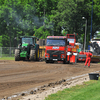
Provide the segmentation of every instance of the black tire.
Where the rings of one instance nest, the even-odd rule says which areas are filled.
[[[44,61],[47,63],[49,63],[49,61],[47,60]]]
[[[19,49],[15,49],[15,61],[19,61],[20,59],[20,50]]]
[[[35,51],[36,50],[32,49],[30,51],[30,60],[32,61],[36,60],[36,58],[35,55],[36,57]]]
[[[63,64],[64,64],[68,63],[67,59],[67,55],[65,60],[64,58]]]
[[[29,60],[29,56],[27,56],[27,60]]]
[[[63,64],[66,64],[66,60],[65,61],[64,59]]]
[[[64,58],[63,64],[66,64],[67,62],[67,56],[65,60]]]

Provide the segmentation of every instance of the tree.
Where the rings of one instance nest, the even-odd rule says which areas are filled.
[[[8,2],[5,0],[4,4],[0,6],[0,21],[1,23],[0,28],[1,28],[0,32],[3,38],[3,46],[14,46],[14,42],[13,41],[15,37],[19,37],[21,35],[33,35],[34,26],[32,26],[33,24],[31,23],[35,21],[34,20],[33,16],[35,13],[35,9],[33,5],[32,6],[28,4],[26,4],[23,6],[22,7],[22,2],[21,2],[18,0],[9,0],[9,2]],[[6,41],[7,40],[8,38],[8,41],[6,45],[4,41]],[[5,36],[7,37],[4,37]]]
[[[92,0],[61,0],[58,2],[57,9],[58,10],[52,10],[52,14],[53,14],[51,17],[51,19],[54,23],[54,29],[56,32],[56,33],[60,35],[62,30],[62,26],[64,29],[64,30],[71,34],[75,32],[76,33],[78,33],[78,36],[79,40],[81,36],[82,37],[84,36],[85,28],[85,20],[82,20],[83,15],[87,20],[88,21],[87,26],[88,26],[87,29],[87,46],[89,42],[88,42],[90,38],[89,39],[90,35],[91,19],[91,12],[92,4]],[[94,9],[98,9],[96,10],[94,10],[94,14],[92,15],[96,14],[95,15],[93,18],[93,33],[95,33],[98,29],[99,31],[99,27],[100,27],[97,21],[100,21],[98,20],[100,16],[99,17],[100,13],[99,15],[99,9],[100,1],[98,0],[94,0]],[[81,38],[80,43],[81,41],[81,44],[84,38]]]
[[[82,43],[84,39],[85,25],[85,20],[82,20],[82,17],[85,17],[87,20],[87,46],[90,39],[90,35],[91,21],[91,16],[92,0],[9,0],[0,0],[0,36],[2,36],[3,45],[1,46],[14,46],[14,42],[13,41],[16,36],[18,40],[18,38],[19,36],[24,35],[31,35],[35,34],[38,38],[46,38],[46,36],[51,35],[62,35],[62,30],[63,30],[68,33],[78,33],[77,39],[78,38],[80,39],[78,40]],[[100,5],[100,1],[98,0],[93,0],[94,1],[93,8],[93,25],[92,38],[96,32],[96,31],[100,31],[100,24],[99,26],[100,20],[100,9],[99,11]]]
[[[2,36],[0,36],[0,47],[2,47]]]

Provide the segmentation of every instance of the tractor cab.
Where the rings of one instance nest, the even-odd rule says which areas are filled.
[[[38,60],[39,58],[39,45],[37,44],[36,43],[37,38],[34,36],[22,36],[18,39],[20,39],[20,44],[19,44],[17,49],[15,49],[15,61],[18,61],[22,59],[23,61],[26,57],[29,61],[29,59],[32,60]]]
[[[23,46],[31,45],[35,45],[36,41],[36,37],[34,36],[29,36],[31,37],[27,36],[21,36],[20,39],[20,44],[23,48]]]

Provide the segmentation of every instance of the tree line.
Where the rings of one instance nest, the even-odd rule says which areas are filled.
[[[64,33],[68,34],[78,33],[77,38],[78,41],[82,43],[83,43],[84,39],[85,27],[85,20],[82,19],[82,17],[85,17],[87,20],[87,34],[86,38],[87,44],[87,46],[90,38],[91,20],[92,1],[92,0],[0,0],[0,47],[9,47],[9,46],[13,47],[15,43],[14,42],[15,39],[18,40],[19,36],[28,35],[26,36],[31,36],[35,35],[37,37],[41,39],[45,39],[47,36],[52,35],[64,35]],[[93,0],[93,12],[92,29],[92,38],[95,34],[97,33],[95,32],[100,30],[100,0]]]

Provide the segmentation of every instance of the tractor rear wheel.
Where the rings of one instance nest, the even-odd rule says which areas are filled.
[[[19,61],[20,59],[20,50],[19,49],[15,49],[15,61]]]
[[[36,50],[32,49],[30,51],[30,60],[32,61],[36,60],[36,56],[35,51]]]

